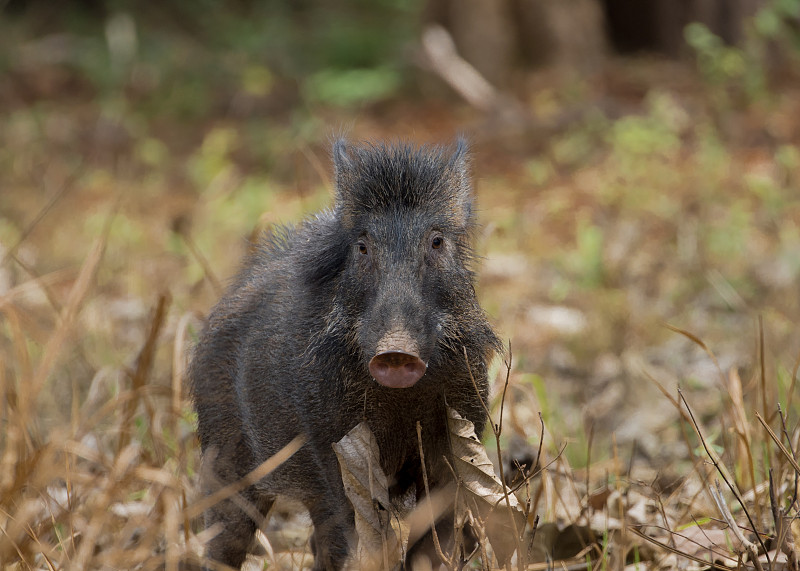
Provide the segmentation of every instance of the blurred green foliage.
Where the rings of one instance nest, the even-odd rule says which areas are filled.
[[[252,98],[268,97],[281,81],[304,86],[299,93],[309,102],[345,107],[378,101],[396,93],[409,62],[405,52],[407,42],[417,36],[423,0],[333,0],[329,2],[270,0],[259,2],[229,0],[171,1],[156,4],[109,0],[95,2],[23,3],[0,23],[13,37],[12,26],[32,27],[18,36],[40,35],[48,41],[31,47],[50,51],[47,57],[55,58],[77,69],[104,98],[126,90],[135,97],[137,107],[153,114],[177,114],[189,120],[209,113],[219,103],[214,94],[236,92]],[[14,49],[0,50],[0,70],[14,67]]]
[[[743,97],[747,103],[768,97],[768,72],[777,58],[797,58],[800,53],[800,0],[769,0],[759,10],[746,27],[745,41],[738,46],[727,46],[721,38],[714,34],[703,24],[697,22],[689,24],[685,30],[685,41],[695,51],[699,71],[714,89],[717,103],[726,107],[731,104],[731,97]]]

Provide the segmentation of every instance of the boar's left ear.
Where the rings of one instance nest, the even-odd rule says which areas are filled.
[[[338,190],[343,178],[346,178],[348,173],[352,171],[353,165],[353,161],[348,152],[348,143],[344,138],[339,138],[334,141],[332,148],[332,154],[335,178],[335,182]]]
[[[462,225],[467,226],[472,223],[472,187],[470,173],[470,153],[469,144],[466,138],[460,136],[456,139],[453,152],[448,162],[449,170],[451,174],[452,207],[454,214]]]

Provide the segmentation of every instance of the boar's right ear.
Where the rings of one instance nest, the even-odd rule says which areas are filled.
[[[334,141],[332,149],[332,155],[334,170],[336,204],[335,208],[343,225],[348,229],[352,224],[349,213],[346,210],[345,206],[346,202],[346,193],[352,180],[352,174],[355,168],[355,164],[352,157],[348,152],[348,143],[344,138],[339,138]]]
[[[455,172],[459,172],[466,175],[469,168],[469,164],[470,148],[468,140],[463,136],[458,136],[453,146],[453,153],[449,160],[449,167]]]

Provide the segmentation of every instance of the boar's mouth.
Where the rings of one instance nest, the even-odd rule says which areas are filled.
[[[406,331],[387,333],[378,344],[376,353],[369,362],[369,371],[373,378],[380,384],[389,388],[409,388],[416,384],[425,373],[427,366],[419,356],[416,342]]]

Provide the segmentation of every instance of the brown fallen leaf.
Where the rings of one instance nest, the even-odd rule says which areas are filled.
[[[796,568],[800,562],[800,520],[793,518],[789,526],[789,533],[786,541],[785,552],[786,556],[793,562]]]
[[[392,569],[400,565],[401,559],[401,551],[400,536],[392,525],[393,513],[388,490],[388,480],[380,465],[377,441],[368,426],[362,422],[345,435],[342,439],[333,445],[340,467],[346,495],[353,507],[355,515],[355,525],[359,543],[356,553],[359,569]]]
[[[677,552],[702,560],[723,565],[730,568],[735,568],[737,564],[736,557],[733,552],[741,547],[728,529],[708,529],[695,525],[673,533],[674,548]]]
[[[470,510],[472,516],[480,519],[485,529],[487,537],[501,565],[506,563],[518,547],[520,535],[524,529],[526,518],[515,495],[504,486],[496,474],[485,448],[476,435],[473,423],[462,417],[455,409],[448,407],[448,425],[455,472],[466,493],[460,500],[461,507]]]

